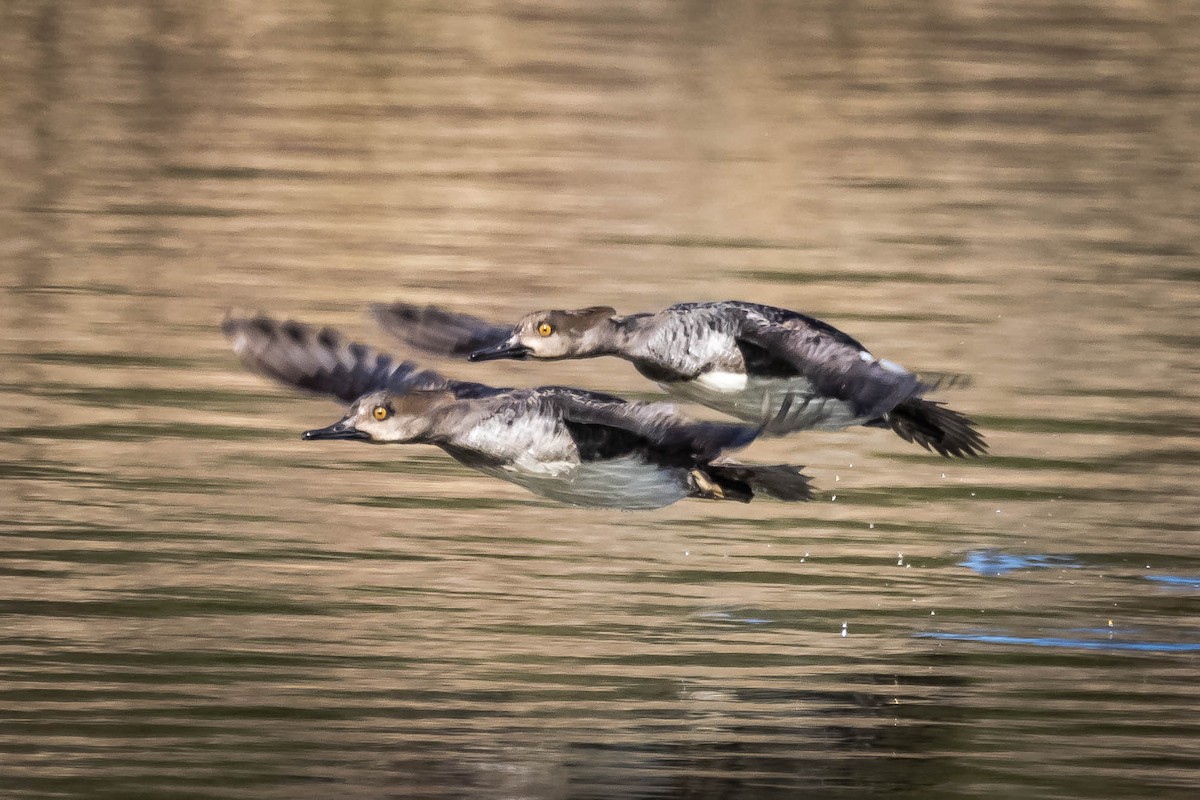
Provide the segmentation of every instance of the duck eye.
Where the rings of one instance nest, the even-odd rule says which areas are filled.
[[[372,414],[376,420],[381,421],[387,419],[390,414],[389,409],[383,405],[379,405],[374,407]]]
[[[551,324],[547,322],[541,322],[538,327],[538,333],[543,337],[548,337],[553,332],[553,328]]]

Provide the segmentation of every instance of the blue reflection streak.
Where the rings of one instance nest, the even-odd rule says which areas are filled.
[[[1077,568],[1081,566],[1073,557],[1066,555],[1042,554],[1019,555],[988,549],[972,551],[957,565],[966,567],[980,574],[997,576],[1023,569]]]
[[[1181,576],[1165,575],[1147,575],[1145,579],[1178,587],[1200,589],[1200,578],[1190,578]]]
[[[1134,642],[1114,640],[1098,640],[1076,639],[1061,637],[1027,637],[998,634],[970,634],[938,633],[915,633],[916,638],[976,642],[994,644],[1025,645],[1093,650],[1108,650],[1158,652],[1200,652],[1200,643]]]

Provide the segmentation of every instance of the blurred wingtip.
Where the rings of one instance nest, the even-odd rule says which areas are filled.
[[[917,376],[924,388],[925,392],[947,389],[963,389],[972,387],[975,383],[975,376],[965,373],[938,371],[919,371]]]
[[[379,302],[368,304],[368,312],[375,322],[387,329],[390,323],[397,321],[413,322],[417,320],[421,315],[423,308],[417,305],[401,301],[394,301],[385,303]],[[433,308],[432,306],[425,306],[424,311]]]
[[[385,332],[415,349],[441,357],[458,358],[465,357],[476,351],[503,342],[511,333],[511,326],[497,325],[473,315],[445,309],[435,305],[419,305],[401,301],[384,302],[369,305],[370,314]]]

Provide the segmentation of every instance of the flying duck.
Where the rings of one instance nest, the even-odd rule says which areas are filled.
[[[747,502],[760,493],[788,502],[811,499],[809,480],[796,465],[746,465],[717,460],[724,451],[746,446],[759,432],[751,425],[689,421],[667,403],[632,403],[609,395],[566,387],[548,386],[529,389],[507,389],[454,380],[347,340],[335,330],[257,316],[227,318],[221,328],[249,369],[296,388],[334,397],[350,406],[344,417],[331,425],[303,433],[306,440],[358,440],[376,443],[418,443],[435,445],[466,466],[522,486],[536,494],[573,505],[633,509],[659,508],[689,497]]]
[[[749,302],[725,301],[677,304],[658,312],[619,316],[611,306],[541,311],[526,315],[514,326],[498,325],[470,315],[398,302],[371,306],[382,327],[415,347],[442,355],[463,356],[475,361],[506,358],[556,360],[613,355],[630,361],[639,372],[676,397],[691,400],[762,427],[765,433],[776,435],[807,429],[834,430],[856,425],[891,429],[904,439],[946,457],[970,457],[986,453],[986,442],[968,417],[924,396],[936,386],[890,360],[876,357],[857,340],[825,322],[799,312]]]

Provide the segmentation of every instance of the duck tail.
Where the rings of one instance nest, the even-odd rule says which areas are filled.
[[[987,452],[988,448],[983,436],[968,417],[947,407],[942,403],[919,398],[911,398],[898,405],[882,417],[866,424],[889,428],[906,441],[913,442],[944,457],[968,458],[981,456]]]
[[[793,465],[746,465],[734,463],[709,464],[692,470],[693,495],[710,499],[733,500],[746,503],[760,493],[782,501],[793,502],[810,500],[813,495],[810,478],[802,472],[802,467]]]

